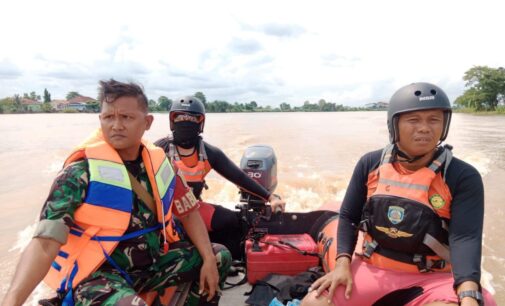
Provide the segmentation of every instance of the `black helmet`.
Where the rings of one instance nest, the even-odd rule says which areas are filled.
[[[172,104],[169,114],[170,122],[170,128],[173,132],[174,128],[174,115],[177,113],[187,113],[195,115],[202,115],[202,120],[200,124],[200,132],[203,132],[203,129],[205,121],[205,107],[203,103],[199,99],[194,96],[186,96],[175,100]]]
[[[388,122],[387,120],[390,142],[394,143],[398,141],[398,118],[400,114],[414,111],[434,109],[440,109],[444,111],[444,128],[440,140],[441,141],[445,140],[448,134],[452,111],[450,102],[447,96],[443,90],[437,86],[429,83],[419,82],[421,83],[415,83],[402,87],[394,93],[390,100],[388,110]]]

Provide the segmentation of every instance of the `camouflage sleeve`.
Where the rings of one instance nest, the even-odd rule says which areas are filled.
[[[174,167],[176,171],[176,182],[172,210],[175,216],[180,217],[186,215],[192,211],[199,208],[199,201],[195,197],[193,193],[187,184],[185,180],[178,170]]]
[[[40,237],[53,239],[63,244],[66,243],[69,229],[74,223],[74,215],[75,211],[83,201],[85,197],[89,179],[88,166],[87,162],[83,160],[70,164],[60,172],[54,181],[48,197],[41,211],[39,223],[33,237]]]

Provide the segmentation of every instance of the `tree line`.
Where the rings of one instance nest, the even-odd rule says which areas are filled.
[[[466,81],[465,87],[467,88],[462,95],[457,98],[454,103],[456,107],[461,107],[476,111],[505,111],[505,67],[492,68],[487,66],[475,66],[465,72],[462,80]]]
[[[484,66],[474,66],[465,72],[463,78],[465,82],[465,92],[454,101],[455,109],[464,109],[477,112],[484,111],[497,111],[505,113],[505,68],[501,67],[495,68]],[[207,101],[205,94],[197,91],[194,95],[204,103],[207,112],[212,113],[235,112],[326,112],[371,110],[370,108],[345,106],[321,99],[316,103],[305,101],[302,106],[293,106],[285,102],[281,103],[276,107],[259,105],[255,100],[247,103],[235,102],[231,103],[224,100]],[[22,104],[22,99],[28,99],[41,102],[40,112],[54,112],[51,104],[51,94],[45,88],[43,95],[39,95],[34,91],[21,95],[17,94],[13,96],[0,99],[0,113],[22,113],[34,111],[27,106]],[[161,96],[156,100],[150,99],[148,103],[150,111],[155,112],[169,111],[173,101],[165,96]],[[83,111],[90,112],[99,112],[99,103],[95,100],[90,100]],[[74,90],[65,95],[67,100],[81,95]]]
[[[369,108],[361,107],[352,107],[334,103],[321,99],[316,103],[311,103],[306,100],[302,106],[296,106],[292,107],[289,103],[282,103],[276,107],[259,105],[255,100],[248,103],[242,103],[236,102],[232,103],[222,100],[207,101],[205,94],[197,91],[194,95],[204,103],[206,112],[211,113],[236,112],[324,112],[349,111],[370,110]],[[0,113],[23,113],[34,112],[20,102],[24,98],[41,102],[41,96],[34,91],[30,92],[22,95],[17,94],[12,97],[8,97],[0,100]],[[173,100],[161,95],[157,100],[149,99],[148,102],[149,111],[154,112],[164,112],[169,111],[173,103]],[[45,89],[43,95],[44,99],[39,112],[56,112],[50,104],[51,100],[51,94]],[[92,100],[87,102],[86,107],[82,112],[99,112],[99,104],[97,100]],[[67,101],[81,95],[75,91],[71,91],[66,96]],[[62,112],[74,112],[75,110],[67,109]]]
[[[205,105],[206,112],[211,113],[236,112],[319,112],[346,111],[369,110],[368,108],[360,107],[351,107],[329,102],[321,98],[317,103],[310,103],[309,101],[305,101],[303,105],[293,107],[287,103],[282,103],[277,107],[257,105],[259,104],[255,101],[251,101],[248,103],[242,103],[236,102],[232,103],[222,100],[215,100],[211,102],[207,101],[205,94],[202,92],[197,92],[193,95],[198,98]],[[173,101],[162,95],[157,101],[149,100],[149,109],[152,111],[168,111],[172,105]]]

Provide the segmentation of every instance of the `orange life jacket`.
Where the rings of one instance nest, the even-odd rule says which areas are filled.
[[[200,183],[205,181],[205,177],[210,171],[212,169],[208,161],[208,158],[205,149],[204,143],[200,138],[198,148],[198,160],[196,165],[190,166],[186,165],[183,160],[180,156],[175,145],[171,142],[169,145],[169,157],[171,161],[175,164],[180,172],[188,183]]]
[[[162,229],[166,241],[171,242],[179,240],[176,232],[172,226],[172,211],[171,206],[173,198],[176,180],[174,171],[163,150],[149,143],[142,141],[143,146],[141,154],[150,181],[157,210],[158,226],[123,235],[129,227],[134,196],[127,170],[116,150],[104,141],[102,133],[98,130],[80,146],[75,149],[65,162],[65,167],[74,161],[86,159],[89,166],[89,183],[84,202],[76,210],[74,216],[74,225],[70,230],[67,243],[61,247],[57,256],[44,280],[49,286],[62,292],[70,291],[81,281],[99,268],[116,247],[120,241],[139,236],[151,231]]]
[[[363,213],[361,228],[365,233],[363,248],[363,256],[364,260],[378,267],[411,272],[450,271],[450,256],[448,244],[448,228],[447,223],[451,216],[450,209],[452,198],[450,191],[444,180],[442,173],[443,167],[446,171],[452,158],[452,154],[449,148],[444,148],[435,160],[429,165],[411,173],[402,173],[395,168],[400,166],[394,164],[393,153],[394,145],[384,148],[379,168],[369,174],[367,201]]]

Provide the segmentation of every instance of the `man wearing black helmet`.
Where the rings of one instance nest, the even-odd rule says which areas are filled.
[[[205,176],[213,169],[240,188],[271,203],[273,211],[284,210],[285,202],[249,177],[228,158],[220,149],[205,142],[200,135],[204,131],[205,117],[205,108],[203,103],[197,98],[193,96],[187,96],[174,101],[171,107],[169,116],[170,120],[170,128],[174,137],[168,136],[160,139],[154,143],[163,148],[172,161],[183,175],[191,188],[196,198],[201,199],[202,190],[205,186]],[[221,206],[202,202],[200,208],[201,214],[210,233],[211,240],[225,245],[231,252],[234,258],[239,258],[241,253],[240,244],[240,227],[238,214]]]
[[[356,166],[341,207],[337,238],[337,252],[335,269],[315,282],[310,288],[314,290],[301,305],[407,305],[496,305],[491,295],[480,286],[481,266],[481,253],[484,207],[483,184],[479,173],[470,165],[452,156],[450,145],[441,145],[447,136],[452,112],[448,97],[439,87],[428,83],[414,83],[401,88],[391,97],[388,113],[388,124],[390,143],[386,148],[368,153],[362,157]],[[358,255],[353,258],[358,230],[364,231],[363,244]]]

